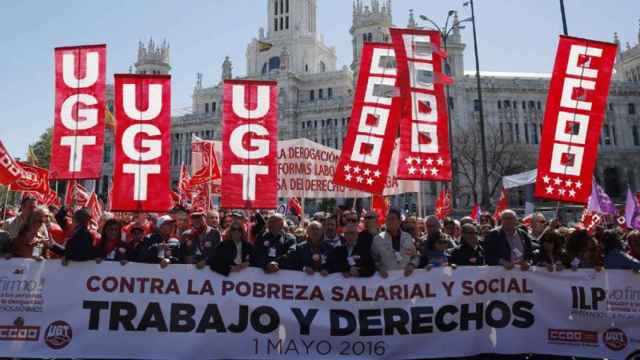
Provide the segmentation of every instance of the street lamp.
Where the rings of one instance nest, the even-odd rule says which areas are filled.
[[[444,27],[440,27],[437,23],[424,15],[418,15],[421,20],[429,22],[441,35],[445,52],[447,52],[447,40],[452,31],[456,29],[465,29],[461,24],[463,23],[472,21],[471,17],[459,21],[454,17],[456,20],[451,24],[449,24],[451,17],[456,15],[456,10],[449,10],[445,22]],[[450,97],[449,88],[447,85],[446,90],[446,100],[448,116],[448,133],[450,152],[454,169],[452,172],[452,193],[454,193],[457,187],[455,173],[455,161],[453,161],[454,152],[453,151],[452,124],[452,113],[449,111],[450,107],[449,101]],[[446,75],[450,75],[450,67],[447,56],[445,59],[445,71]],[[453,207],[456,208],[456,197],[452,196]]]

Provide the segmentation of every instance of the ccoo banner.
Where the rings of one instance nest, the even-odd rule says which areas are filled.
[[[437,181],[450,181],[452,175],[448,131],[448,118],[444,85],[439,79],[443,77],[442,66],[441,36],[439,31],[391,28],[390,32],[397,59],[399,87],[404,100],[402,115],[400,121],[400,160],[398,164],[398,178]]]
[[[112,211],[166,211],[171,207],[170,170],[171,143],[170,130],[170,75],[144,75],[116,74],[115,79],[115,108],[117,123],[115,137],[115,158],[113,172]]]
[[[585,39],[561,36],[558,48],[546,106],[535,191],[535,196],[539,198],[573,203],[586,204],[591,192],[591,184],[598,154],[598,144],[608,96],[617,46],[613,44]]]
[[[351,119],[349,123],[349,128],[345,137],[342,152],[334,176],[335,184],[371,193],[382,194],[386,183],[395,141],[402,100],[397,91],[397,71],[395,63],[395,52],[391,44],[371,43],[365,43],[362,50],[361,65],[353,103]]]
[[[51,158],[50,175],[51,179],[96,179],[100,177],[102,169],[102,159],[104,143],[106,45],[86,45],[88,46],[64,47],[55,49],[55,110],[51,152],[56,155]]]
[[[247,208],[274,209],[278,206],[277,197],[277,154],[278,132],[277,83],[272,81],[259,81],[229,80],[224,82],[223,124],[223,157],[221,195],[221,208]]]
[[[341,274],[322,277],[287,271],[271,274],[253,268],[225,277],[187,265],[173,265],[161,270],[159,265],[106,263],[74,263],[66,267],[57,262],[37,262],[29,260],[0,261],[0,353],[3,357],[18,358],[237,359],[379,359],[465,357],[481,353],[516,354],[529,353],[615,359],[634,359],[640,348],[640,286],[633,272],[616,270],[599,272],[588,270],[554,272],[533,268],[528,272],[510,272],[498,267],[438,268],[430,272],[418,271],[408,278],[398,271],[390,273],[388,278],[343,278]]]
[[[0,139],[0,184],[4,185],[8,185],[14,182],[20,178],[21,172],[20,166],[13,158],[7,150]]]

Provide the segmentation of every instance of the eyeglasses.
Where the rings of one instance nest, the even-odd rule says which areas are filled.
[[[476,231],[463,231],[462,234],[471,235],[477,235],[480,233]]]
[[[231,226],[230,231],[235,231],[240,232],[243,230],[240,228],[236,228],[232,227]]]

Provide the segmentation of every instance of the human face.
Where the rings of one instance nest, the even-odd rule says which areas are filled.
[[[508,212],[505,211],[502,215],[501,217],[501,221],[503,229],[508,232],[512,232],[515,230],[517,223],[517,218],[512,213]]]
[[[206,221],[208,225],[212,227],[217,228],[219,225],[220,218],[218,213],[216,212],[211,212],[207,214],[207,218]]]
[[[315,223],[312,223],[307,229],[307,233],[308,237],[312,244],[317,246],[321,244],[323,239],[322,240],[323,231],[322,233],[322,228],[319,224]]]
[[[357,227],[356,227],[352,225],[347,225],[345,228],[343,235],[347,246],[351,247],[355,246],[356,242],[357,242],[358,234]]]
[[[242,239],[242,235],[243,233],[241,224],[239,222],[235,222],[230,225],[229,230],[231,239],[236,242],[240,242]]]
[[[444,233],[450,236],[454,237],[455,233],[455,224],[452,222],[448,223],[444,226]]]
[[[206,226],[205,223],[204,218],[201,216],[196,216],[198,217],[194,217],[191,219],[192,223],[192,227],[195,229],[202,229]]]
[[[356,214],[349,212],[351,213],[348,213],[343,217],[345,225],[346,224],[357,224],[358,220]]]
[[[268,223],[267,225],[270,233],[275,234],[281,232],[284,225],[283,221],[280,217],[273,216],[269,218]]]
[[[377,219],[373,218],[372,218],[365,219],[364,224],[364,225],[368,232],[372,233],[373,234],[377,233],[378,229]]]
[[[478,242],[478,232],[475,227],[476,226],[464,226],[462,229],[462,240],[468,245],[474,248],[477,246]]]
[[[327,236],[327,237],[332,238],[336,236],[337,226],[336,220],[332,218],[330,219],[325,220],[324,225],[324,230]]]
[[[543,214],[538,214],[532,218],[532,223],[531,227],[534,234],[541,234],[545,229],[547,225],[547,222]]]
[[[132,241],[137,243],[137,242],[141,241],[144,237],[144,231],[141,229],[135,229],[131,231]]]
[[[175,225],[177,225],[173,222],[167,222],[169,223],[164,223],[161,227],[160,225],[159,231],[160,235],[164,237],[169,237],[172,235],[173,235]]]
[[[392,233],[396,233],[399,229],[401,224],[401,220],[397,215],[393,213],[389,213],[386,218],[386,227],[388,231]]]

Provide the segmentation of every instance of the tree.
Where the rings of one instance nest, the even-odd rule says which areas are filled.
[[[502,177],[532,169],[536,158],[530,146],[513,142],[513,134],[505,134],[493,124],[489,124],[486,128],[485,135],[487,154],[487,164],[490,199],[498,194],[502,186]],[[453,148],[456,164],[456,176],[458,176],[458,194],[463,194],[461,199],[468,207],[473,202],[479,202],[481,189],[482,163],[481,143],[480,130],[474,127],[462,128],[458,126],[455,132]]]
[[[51,148],[52,132],[52,128],[48,128],[44,133],[40,135],[39,139],[34,143],[30,145],[33,152],[36,158],[36,165],[43,168],[49,168],[50,161],[51,157]]]

